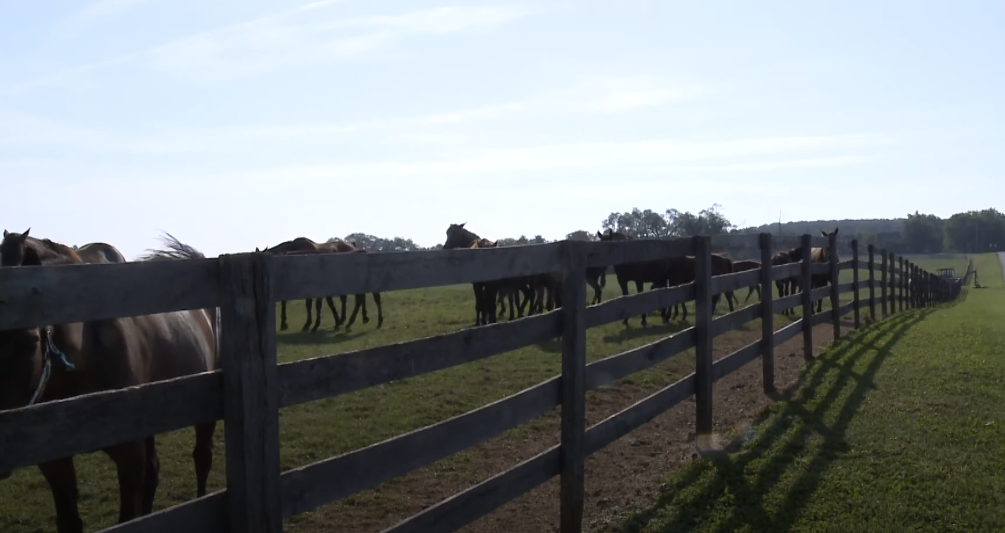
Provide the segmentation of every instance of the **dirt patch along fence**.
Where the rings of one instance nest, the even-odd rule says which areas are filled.
[[[852,311],[856,328],[866,310],[873,317],[954,298],[960,288],[882,250],[868,249],[868,260],[862,262],[856,242],[849,260],[771,266],[772,252],[796,246],[837,248],[834,240],[817,237],[781,238],[763,234],[592,243],[573,241],[493,249],[282,256],[262,254],[225,255],[215,259],[138,263],[7,268],[0,270],[0,330],[200,308],[220,308],[222,370],[0,412],[0,471],[12,470],[214,420],[225,420],[226,489],[104,530],[110,532],[279,532],[282,520],[367,489],[465,450],[561,406],[561,443],[387,529],[392,532],[456,530],[556,476],[561,476],[561,532],[581,532],[584,500],[584,459],[694,395],[698,435],[712,432],[712,383],[761,357],[764,390],[774,390],[774,347],[802,333],[805,357],[812,357],[812,326],[830,321],[840,335],[839,318]],[[364,448],[287,471],[280,472],[279,409],[464,364],[561,336],[562,374],[484,407]],[[402,343],[277,365],[275,301],[326,295],[388,291],[486,281],[550,272],[563,273],[563,307],[548,313]],[[586,306],[585,268],[694,254],[696,281]],[[658,341],[586,364],[586,329],[695,300],[695,325]],[[646,369],[694,347],[696,371],[591,427],[585,427],[586,392]],[[761,269],[711,277],[711,252],[732,239],[753,239],[761,251]],[[762,321],[762,338],[718,360],[713,359],[713,338],[759,317]],[[713,320],[712,295],[760,285],[762,301]],[[829,275],[830,285],[774,299],[774,281],[796,277],[809,289],[811,276]],[[796,307],[803,317],[776,331],[773,315]],[[828,297],[832,308],[813,314],[813,302]],[[853,301],[840,306],[840,294],[852,291]],[[839,274],[850,268],[853,280],[841,284]]]

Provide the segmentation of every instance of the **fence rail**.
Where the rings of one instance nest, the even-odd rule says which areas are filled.
[[[117,532],[279,532],[282,520],[374,486],[491,439],[561,405],[561,443],[398,524],[387,531],[454,531],[557,475],[561,477],[561,531],[581,532],[585,458],[694,395],[698,434],[712,430],[712,384],[760,357],[765,391],[774,389],[774,348],[803,333],[805,358],[812,357],[812,326],[830,322],[839,337],[841,316],[853,312],[856,329],[864,312],[874,319],[909,308],[929,306],[956,298],[973,267],[958,282],[939,278],[886,251],[869,247],[866,261],[852,240],[852,258],[839,262],[836,240],[809,236],[780,239],[765,234],[603,243],[568,242],[478,250],[274,256],[263,254],[224,255],[217,259],[140,263],[4,268],[0,277],[0,330],[200,308],[220,308],[222,370],[0,412],[0,471],[7,471],[209,421],[226,420],[227,489],[106,529]],[[472,411],[345,454],[280,473],[278,408],[326,398],[467,363],[558,337],[562,337],[562,373],[525,390]],[[275,301],[321,295],[362,293],[486,281],[550,272],[563,274],[563,307],[548,313],[397,344],[281,364],[276,363]],[[695,281],[586,306],[585,268],[694,254]],[[585,331],[589,328],[695,300],[695,325],[649,344],[586,364]],[[694,347],[696,371],[587,429],[585,425],[585,393],[646,369]],[[760,247],[761,269],[711,276],[711,250],[734,245]],[[762,322],[762,338],[713,362],[713,338],[759,318]],[[758,285],[762,301],[712,319],[711,296]],[[831,253],[828,263],[769,264],[774,251],[799,247],[827,247]],[[806,291],[774,298],[773,285],[794,278]],[[801,307],[802,317],[775,331],[774,314]],[[813,314],[813,303],[828,298],[831,309]],[[840,270],[852,270],[853,282],[839,282]],[[852,292],[852,301],[840,306],[840,294]],[[823,276],[830,284],[813,286]]]

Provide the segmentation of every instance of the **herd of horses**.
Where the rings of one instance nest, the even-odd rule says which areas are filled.
[[[0,331],[0,357],[6,366],[0,376],[0,411],[90,393],[117,389],[219,369],[221,365],[218,354],[218,308],[209,308]],[[473,283],[477,325],[497,322],[497,304],[513,318],[560,308],[562,279],[558,273]],[[161,470],[153,435],[137,440],[102,449],[114,462],[119,476],[119,523],[151,513]],[[126,263],[126,259],[114,246],[99,241],[76,248],[30,235],[30,229],[21,233],[4,231],[0,249],[0,267]],[[38,464],[53,494],[58,533],[79,533],[83,531],[73,456]],[[617,265],[613,268],[624,296],[631,282],[640,293],[647,282],[652,288],[673,286],[694,281],[694,256],[680,257]],[[196,496],[205,496],[207,480],[213,461],[213,438],[216,422],[196,426],[192,456],[196,473]],[[327,253],[367,253],[352,242],[318,243],[302,237],[257,252],[284,255]],[[150,250],[136,261],[183,260],[205,258],[201,252],[167,234],[164,249]],[[463,224],[450,224],[443,249],[493,248],[498,245],[464,228]],[[337,312],[332,296],[325,297],[338,327],[350,328],[360,310],[365,324],[368,320],[364,294],[356,294],[353,314],[346,320],[346,295],[341,295],[341,314]],[[733,261],[721,254],[712,255],[713,276],[760,267],[757,261]],[[321,320],[322,298],[307,298],[306,305],[308,316],[302,330],[317,331]],[[601,302],[607,268],[592,268],[587,271],[587,282],[594,290],[593,304]],[[775,253],[773,265],[802,260],[802,248]],[[777,282],[780,295],[790,294],[799,288],[797,277]],[[597,236],[603,241],[630,240],[626,235],[609,230]],[[828,262],[827,248],[812,248],[811,261]],[[374,292],[379,328],[384,320],[379,293]],[[813,275],[813,287],[827,285],[829,275]],[[288,329],[285,300],[281,307],[281,329]],[[670,309],[662,309],[663,321],[670,321]],[[731,312],[736,297],[726,292]],[[11,472],[0,472],[0,481],[10,476]],[[315,320],[311,325],[313,299]],[[756,287],[749,288],[748,299]]]

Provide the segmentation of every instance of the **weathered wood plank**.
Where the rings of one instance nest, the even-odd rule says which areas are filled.
[[[424,251],[319,254],[275,256],[273,265],[274,275],[274,297],[278,300],[291,300],[337,294],[351,294],[389,291],[486,281],[558,271],[560,243],[492,248]]]
[[[861,290],[864,289],[868,288],[872,285],[870,285],[871,280],[867,278],[866,279],[862,279],[857,282],[857,289]]]
[[[803,334],[803,351],[804,359],[808,361],[813,359],[812,324],[811,319],[813,312],[813,305],[815,298],[812,297],[812,291],[808,290],[812,285],[812,264],[807,260],[811,255],[811,240],[808,234],[801,235],[801,247],[803,251],[802,255],[804,259],[801,264],[800,284],[803,289],[801,293]]]
[[[483,359],[561,336],[561,322],[560,309],[544,314],[478,327],[426,338],[351,352],[320,357],[282,364],[278,369],[280,407],[284,407],[346,393],[377,385],[420,375]]]
[[[861,262],[859,259],[859,249],[857,240],[852,240],[852,247],[853,261],[855,264],[853,271],[853,279],[852,283],[854,318],[854,327],[857,329],[861,327],[861,304],[859,291],[861,287],[860,274]]]
[[[654,342],[587,364],[586,389],[591,390],[608,385],[619,379],[646,369],[662,362],[677,354],[695,346],[696,338],[695,328],[691,327]]]
[[[846,283],[841,283],[837,284],[837,291],[841,294],[855,291],[855,282],[848,282]]]
[[[831,286],[829,285],[827,286],[819,287],[810,291],[811,299],[814,302],[821,299],[828,297],[831,290]]]
[[[711,283],[711,287],[712,294],[721,294],[730,291],[734,291],[756,285],[759,281],[760,274],[758,270],[748,270],[743,272],[714,276]]]
[[[728,314],[718,317],[711,322],[711,334],[713,338],[736,329],[753,320],[761,317],[761,305],[753,304]],[[758,269],[751,272],[759,273]]]
[[[159,510],[145,516],[101,530],[97,533],[217,533],[231,531],[228,527],[226,490],[222,490],[165,509]]]
[[[586,361],[586,286],[585,271],[587,262],[585,244],[577,241],[567,241],[563,243],[562,330],[562,402],[560,435],[561,469],[560,492],[560,533],[581,533],[585,498],[585,459]]]
[[[714,362],[712,372],[714,382],[738,370],[761,355],[761,341],[755,341]]]
[[[774,346],[777,347],[798,335],[802,331],[803,325],[803,319],[801,318],[796,320],[784,327],[774,332]]]
[[[696,298],[695,323],[696,346],[695,351],[695,393],[696,415],[695,427],[697,435],[706,435],[711,433],[713,428],[713,393],[712,364],[713,350],[711,290],[711,258],[710,241],[707,236],[695,236],[695,276]]]
[[[828,249],[830,281],[829,285],[830,289],[830,301],[832,310],[837,310],[840,304],[839,279],[837,241],[835,235],[830,235]],[[832,313],[832,318],[833,338],[837,339],[841,337],[840,318],[836,313]]]
[[[798,262],[774,266],[771,267],[772,275],[772,279],[775,281],[787,279],[801,275],[802,261]]]
[[[842,261],[837,264],[839,270],[854,270],[858,264],[857,260],[855,258]]]
[[[220,346],[223,371],[226,457],[228,524],[230,530],[252,533],[279,533],[282,529],[279,477],[280,471],[276,330],[271,267],[273,255],[262,253],[225,255],[219,257],[220,323]]]
[[[854,302],[852,301],[838,307],[837,310],[837,316],[840,317],[846,315],[854,310]]]
[[[748,247],[752,248],[758,245],[757,234],[718,234],[710,236],[712,241],[711,246],[713,250],[720,250],[725,248],[738,247]],[[799,247],[801,244],[800,236],[790,235],[773,235],[773,250],[786,250]],[[823,236],[811,236],[811,245],[814,247],[827,247],[827,241]]]
[[[445,500],[385,530],[381,533],[425,533],[433,530],[439,533],[451,533],[478,519],[508,502],[534,489],[560,473],[560,449],[556,445],[506,471],[496,475]]]
[[[631,241],[597,242],[586,243],[586,262],[588,267],[598,267],[684,256],[693,254],[693,244],[690,238],[669,240],[665,239],[636,239]]]
[[[760,303],[761,309],[761,318],[762,334],[761,339],[762,375],[763,389],[766,394],[775,391],[774,364],[774,295],[770,260],[772,256],[772,234],[763,232],[759,237],[760,257],[762,266],[760,270],[761,276],[760,281],[762,298]]]
[[[810,323],[814,326],[826,323],[832,319],[832,310],[824,310],[819,313],[813,314]]]
[[[868,272],[869,306],[870,318],[872,322],[876,322],[876,299],[875,288],[876,284],[875,269],[875,248],[873,244],[867,245],[868,255]]]
[[[214,371],[117,390],[93,393],[0,412],[0,471],[7,471],[81,453],[89,453],[111,445],[223,418],[223,386],[221,371]]]
[[[882,314],[884,318],[888,316],[888,304],[889,300],[888,296],[889,284],[889,274],[888,255],[885,248],[880,250],[881,260],[881,270],[880,295],[879,299],[882,307]]]
[[[678,286],[648,291],[627,296],[623,296],[595,305],[589,306],[586,310],[586,327],[591,328],[645,313],[679,304],[683,304],[694,299],[694,283],[689,283]]]
[[[180,310],[216,307],[220,301],[217,284],[217,260],[200,260],[134,262],[122,263],[19,267],[5,268],[0,276],[0,330],[37,327],[55,324],[151,314]]]
[[[451,418],[339,456],[333,457],[285,472],[281,475],[282,511],[284,519],[356,493],[428,465],[499,435],[508,430],[530,421],[560,404],[561,398],[561,376],[556,376],[539,384],[485,406]]]
[[[796,294],[791,294],[773,301],[773,312],[777,314],[789,309],[797,308],[801,305],[802,297],[801,292]]]
[[[695,374],[691,373],[683,378],[592,426],[586,432],[586,444],[585,449],[586,455],[591,455],[602,449],[677,405],[681,403],[694,394],[695,380]]]

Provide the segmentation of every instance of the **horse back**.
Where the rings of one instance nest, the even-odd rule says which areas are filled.
[[[127,360],[139,383],[163,380],[218,369],[219,364],[212,318],[208,310],[198,309],[117,319],[115,327],[123,340],[122,347],[127,353],[119,354]]]

